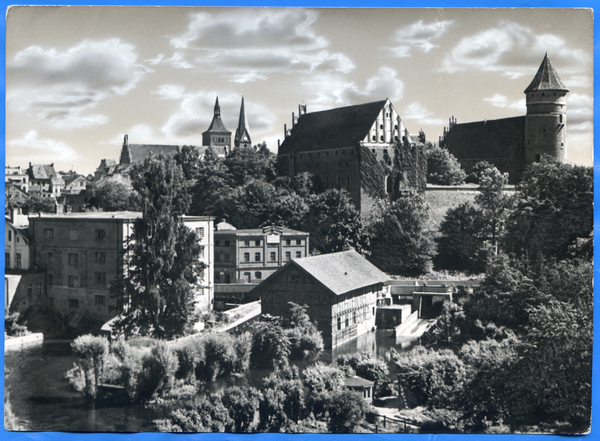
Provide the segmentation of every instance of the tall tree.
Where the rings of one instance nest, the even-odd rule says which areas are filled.
[[[440,236],[436,238],[437,246],[437,255],[434,260],[437,267],[451,270],[466,271],[470,273],[479,273],[485,270],[485,261],[480,257],[479,252],[483,246],[485,238],[483,234],[485,220],[479,208],[468,202],[449,210],[440,227]]]
[[[367,258],[382,270],[390,273],[411,276],[423,274],[430,269],[434,250],[434,242],[426,230],[429,217],[429,205],[417,192],[411,191],[403,194],[395,201],[381,200],[375,210],[368,232],[371,244],[371,255]]]
[[[224,162],[216,153],[213,148],[207,148],[201,161],[199,161],[197,169],[190,170],[190,177],[192,184],[190,189],[191,201],[190,214],[197,215],[214,215],[216,211],[216,205],[220,199],[227,196],[232,191],[232,179]]]
[[[437,146],[430,149],[426,150],[427,160],[427,182],[432,184],[443,185],[459,185],[465,182],[466,175],[457,159],[447,149],[438,147]]]
[[[475,197],[475,202],[479,205],[483,218],[487,221],[484,225],[484,233],[494,249],[504,230],[505,223],[508,216],[510,207],[512,202],[512,198],[505,194],[503,190],[508,182],[508,174],[499,172],[494,166],[483,170],[480,174],[480,179],[479,192]]]
[[[526,170],[520,183],[517,187],[516,206],[508,221],[505,245],[508,251],[535,258],[539,255],[561,259],[567,258],[572,248],[580,240],[591,242],[591,236],[593,228],[593,171],[591,167],[576,166],[557,162],[545,156],[540,163],[533,164]],[[591,247],[586,248],[591,251]]]
[[[105,211],[134,211],[138,209],[137,194],[125,185],[117,182],[109,181],[92,184],[88,190],[89,195],[88,202],[88,208],[94,208],[101,209]]]
[[[310,233],[311,252],[326,253],[342,251],[353,248],[362,253],[368,246],[368,239],[364,232],[359,213],[354,206],[347,192],[336,189],[330,189],[317,195],[311,195],[307,200],[309,208],[302,222],[302,230]]]
[[[164,338],[182,335],[190,331],[195,321],[194,287],[200,279],[204,265],[198,261],[200,250],[195,233],[183,225],[181,216],[189,208],[189,197],[183,192],[184,178],[181,168],[173,158],[161,155],[157,158],[149,158],[141,165],[135,166],[131,174],[133,187],[139,193],[143,217],[136,220],[127,252],[126,265],[127,273],[112,286],[113,293],[121,300],[121,315],[114,326],[128,335],[139,333]]]

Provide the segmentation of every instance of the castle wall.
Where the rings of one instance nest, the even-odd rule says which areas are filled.
[[[486,161],[495,166],[499,171],[509,173],[509,180],[510,184],[517,183],[525,167],[525,124],[526,116],[502,119],[481,121],[461,124],[453,124],[444,137],[443,144],[459,161],[463,168],[468,168],[481,161]]]
[[[448,210],[453,209],[464,203],[475,203],[475,196],[479,193],[477,184],[466,184],[459,186],[440,186],[428,185],[424,195],[425,200],[430,206],[430,221],[427,228],[432,231],[437,231],[444,219]],[[514,186],[510,185],[503,189],[505,194],[511,194],[515,191]]]

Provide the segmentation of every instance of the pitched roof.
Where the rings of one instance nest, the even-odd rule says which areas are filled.
[[[298,123],[293,128],[290,135],[283,142],[279,148],[279,154],[286,154],[304,151],[315,151],[334,148],[349,147],[357,144],[365,138],[387,100],[383,100],[364,104],[304,114],[298,119]]]
[[[367,380],[361,377],[355,376],[351,376],[353,377],[348,377],[344,379],[344,382],[345,386],[350,387],[357,387],[362,388],[367,387],[371,387],[375,384],[374,383],[373,381]]]
[[[217,96],[214,108],[214,114],[213,119],[207,131],[202,134],[210,132],[223,133],[231,134],[231,132],[226,129],[221,119],[220,112],[220,107],[219,102]]]
[[[235,134],[235,144],[237,147],[241,143],[251,143],[251,139],[249,133],[249,129],[246,116],[244,101],[244,97],[242,97],[238,127]]]
[[[390,279],[388,275],[384,273],[368,261],[362,256],[354,250],[308,257],[292,260],[286,265],[296,265],[316,279],[334,294],[339,295],[361,288],[385,282]]]
[[[53,164],[30,164],[30,175],[31,179],[50,179],[57,176]]]
[[[175,145],[159,145],[137,144],[128,144],[130,155],[130,159],[131,163],[135,163],[142,162],[146,159],[152,154],[156,156],[161,153],[164,155],[173,155],[179,152],[179,146]]]
[[[544,90],[552,90],[569,91],[564,85],[558,76],[548,57],[547,52],[534,78],[530,84],[525,90],[525,93]]]

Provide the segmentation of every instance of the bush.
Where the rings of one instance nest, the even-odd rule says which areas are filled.
[[[252,387],[248,387],[242,388],[234,386],[225,390],[221,398],[223,405],[228,409],[229,414],[235,425],[234,431],[239,432],[251,432],[255,430],[259,423],[258,413],[261,397],[261,393],[256,389]]]
[[[259,321],[252,324],[251,328],[252,340],[252,349],[250,357],[250,365],[257,369],[266,369],[278,366],[286,366],[288,363],[288,357],[290,353],[290,342],[281,325],[279,317],[273,317],[265,314]]]
[[[353,433],[355,427],[363,421],[367,410],[368,406],[362,398],[357,392],[347,391],[343,390],[332,393],[328,409],[330,417],[328,427],[331,433]]]
[[[95,397],[98,384],[102,382],[104,364],[109,351],[109,345],[108,340],[104,337],[95,337],[91,335],[83,335],[74,340],[71,344],[72,351],[78,360],[76,364],[80,368],[83,373],[85,385],[83,391],[84,394],[91,397]]]
[[[24,336],[28,334],[28,330],[26,325],[22,325],[18,324],[20,316],[20,312],[16,312],[9,314],[8,311],[5,311],[5,332],[8,336],[17,337]]]
[[[179,364],[177,358],[173,350],[164,342],[157,342],[152,349],[151,354],[144,357],[142,363],[142,368],[139,374],[137,384],[137,396],[138,400],[144,402],[156,397],[163,395],[171,389],[174,383],[175,377]]]
[[[311,320],[307,312],[308,305],[301,306],[292,302],[289,302],[291,313],[291,318],[289,321],[289,328],[285,332],[290,342],[290,359],[301,360],[312,359],[316,358],[323,348],[323,341],[322,334],[317,328],[316,324]]]
[[[155,421],[158,430],[162,432],[187,432],[191,433],[204,432],[222,432],[232,430],[234,424],[229,415],[227,410],[223,405],[219,397],[213,396],[209,398],[202,398],[198,400],[193,404],[180,409],[175,409],[167,419],[159,420]]]

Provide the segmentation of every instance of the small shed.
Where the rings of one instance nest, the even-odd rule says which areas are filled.
[[[364,400],[372,401],[373,397],[373,390],[374,382],[355,375],[355,376],[345,378],[344,382],[346,389],[358,392]]]

